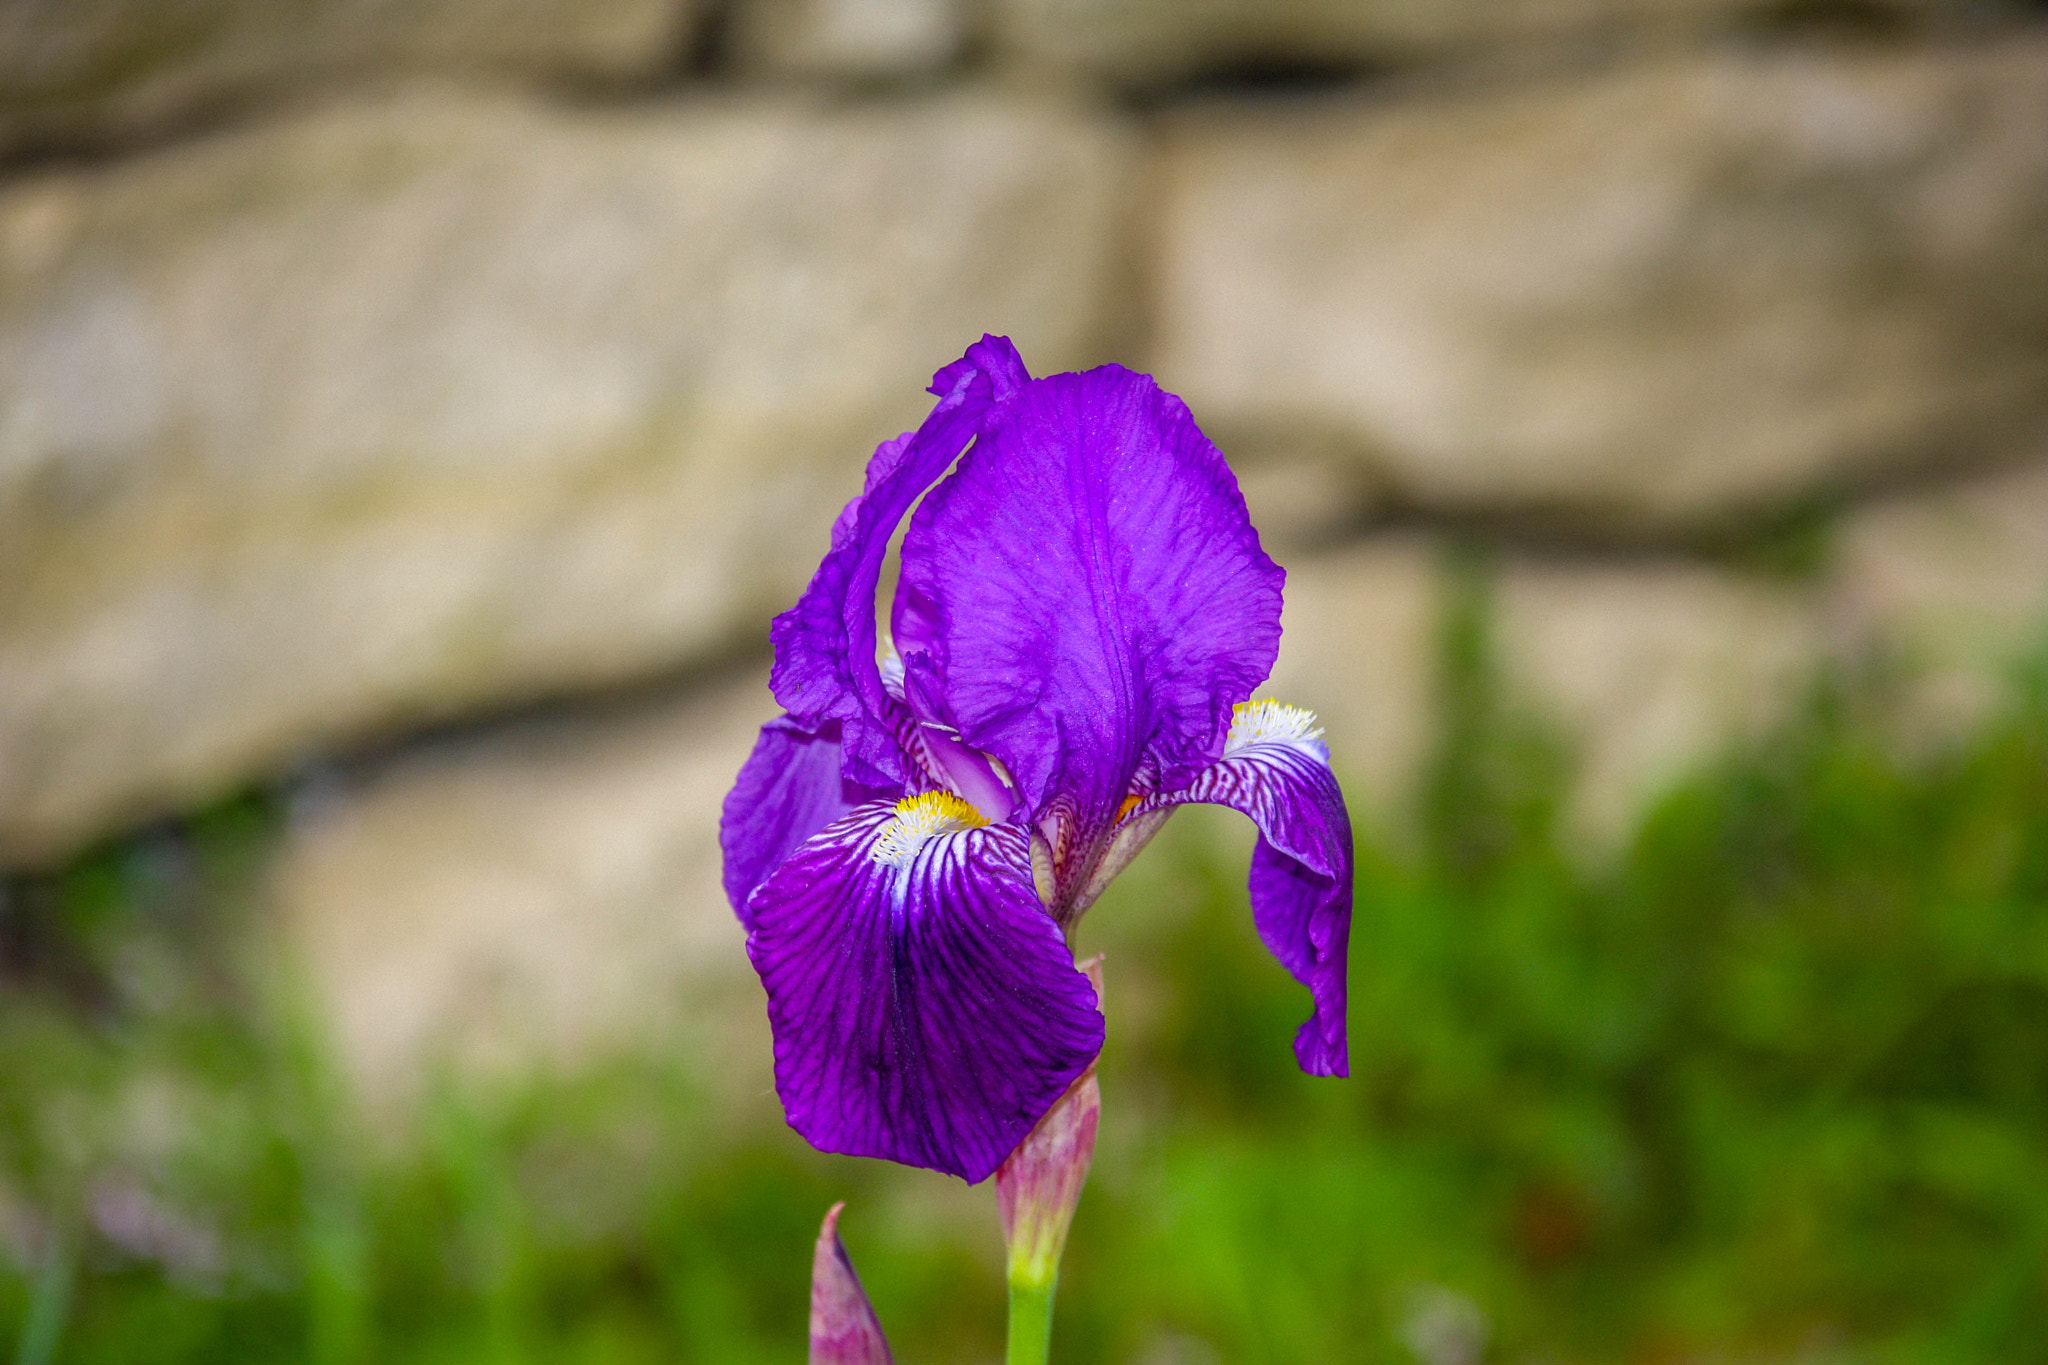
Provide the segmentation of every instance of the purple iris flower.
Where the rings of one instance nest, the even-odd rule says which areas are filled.
[[[938,403],[919,429],[880,446],[806,593],[774,623],[773,692],[788,714],[766,724],[723,809],[724,881],[768,997],[778,1090],[791,1125],[817,1148],[937,1168],[976,1183],[991,1173],[1100,1051],[1105,1027],[1090,982],[1075,966],[1065,933],[1180,803],[1217,802],[1249,814],[1260,830],[1249,879],[1255,924],[1265,944],[1314,997],[1314,1012],[1294,1040],[1298,1063],[1311,1074],[1346,1075],[1345,964],[1351,905],[1352,848],[1348,814],[1309,712],[1250,697],[1275,662],[1284,572],[1263,553],[1231,471],[1180,402],[1148,377],[1115,366],[1033,380],[1007,338],[987,337],[933,378]],[[890,619],[893,645],[878,649],[875,598],[892,534],[912,507]]]

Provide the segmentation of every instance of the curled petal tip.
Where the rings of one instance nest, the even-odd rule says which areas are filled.
[[[892,1358],[883,1333],[836,1229],[845,1204],[834,1204],[824,1218],[815,1248],[809,1324],[809,1365],[892,1365]]]

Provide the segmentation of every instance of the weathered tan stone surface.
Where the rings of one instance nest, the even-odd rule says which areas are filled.
[[[310,84],[414,72],[501,72],[589,80],[643,79],[680,66],[700,0],[410,0],[396,4],[319,0],[0,0],[0,147],[39,139],[133,135],[189,114],[253,97],[294,95]]]
[[[513,725],[415,750],[342,790],[304,802],[276,872],[274,895],[286,935],[358,1092],[374,1106],[402,1111],[441,1068],[485,1078],[543,1066],[571,1068],[667,1030],[686,1029],[717,1055],[699,1059],[740,1092],[768,1090],[766,1022],[737,923],[721,890],[717,827],[720,805],[762,722],[774,713],[763,672],[695,698],[641,706],[630,711]]]
[[[1027,62],[1077,68],[1121,79],[1151,80],[1251,62],[1369,62],[1412,57],[1419,54],[1579,34],[1688,28],[1743,12],[1740,0],[995,0],[994,13],[1002,46]]]
[[[1982,716],[2000,697],[2004,675],[2022,657],[2048,648],[2048,460],[1939,488],[1890,497],[1848,515],[1835,535],[1833,621],[1844,645],[1853,652],[1880,651],[1905,668],[1912,680],[1908,719],[1940,733]]]
[[[298,751],[433,715],[677,666],[760,636],[805,580],[873,445],[919,418],[930,373],[987,329],[1009,332],[1041,371],[1089,360],[1125,159],[1117,137],[1062,114],[962,97],[858,111],[676,103],[633,112],[548,113],[511,102],[417,96],[215,140],[103,172],[51,176],[0,191],[0,863],[48,859],[119,820],[186,804],[267,771]]]
[[[1608,847],[1651,796],[1719,748],[1784,716],[1824,658],[1826,642],[1814,593],[1679,560],[1616,564],[1544,560],[1516,555],[1499,564],[1492,590],[1497,662],[1509,702],[1524,719],[1555,728],[1577,764],[1567,832],[1592,851]],[[1406,816],[1439,729],[1437,671],[1444,584],[1442,552],[1431,537],[1403,534],[1379,537],[1339,551],[1290,559],[1281,657],[1266,693],[1316,710],[1352,800],[1382,824]]]
[[[1353,460],[1312,452],[1293,452],[1258,461],[1234,461],[1234,471],[1255,525],[1268,552],[1282,555],[1296,550],[1314,552],[1354,538],[1378,503],[1378,494],[1366,472]]]
[[[1326,553],[1287,556],[1281,651],[1270,681],[1258,694],[1312,709],[1320,719],[1336,766],[1352,799],[1381,819],[1396,816],[1407,804],[1434,733],[1433,695],[1440,602],[1440,551],[1433,537],[1389,534]]]
[[[1567,833],[1596,853],[1626,833],[1648,802],[1726,746],[1765,733],[1806,702],[1821,670],[1878,656],[1905,665],[1905,719],[1917,734],[1953,734],[1999,701],[2011,665],[2048,647],[2048,462],[2035,462],[1945,485],[1896,494],[1848,512],[1834,531],[1827,570],[1814,580],[1788,581],[1671,556],[1577,557],[1504,556],[1492,584],[1496,659],[1510,702],[1527,719],[1554,729],[1577,765]],[[1288,571],[1282,654],[1265,693],[1315,709],[1355,801],[1380,820],[1403,816],[1437,734],[1437,653],[1444,592],[1442,551],[1434,536],[1405,532],[1377,535],[1342,548],[1284,556]]]
[[[960,0],[742,0],[731,19],[733,49],[742,67],[772,74],[868,79],[911,76],[933,72],[956,58],[967,35],[967,13]]]
[[[1625,834],[1643,806],[1718,750],[1784,719],[1805,697],[1826,650],[1814,594],[1724,570],[1685,564],[1551,564],[1523,561],[1507,565],[1497,587],[1499,662],[1516,698],[1539,720],[1559,727],[1579,763],[1567,831],[1597,850]]]
[[[2048,43],[2029,39],[1976,49],[1731,51],[1501,91],[1188,118],[1171,132],[1164,173],[1157,369],[1234,451],[1272,440],[1344,447],[1425,507],[1548,512],[1642,528],[1721,518],[1891,468],[1973,458],[2048,426]]]
[[[2001,658],[2048,628],[2048,461],[1887,498],[1851,513],[1837,531],[1834,557],[1844,622],[1861,631],[1889,633],[1899,645],[1938,657]]]

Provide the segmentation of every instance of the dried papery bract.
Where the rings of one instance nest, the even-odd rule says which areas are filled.
[[[809,1324],[809,1365],[894,1365],[885,1337],[838,1233],[838,1222],[844,1202],[834,1205],[825,1216],[815,1248]]]
[[[1008,1254],[1008,1276],[1011,1305],[1010,1358],[1013,1363],[1044,1359],[1060,1260],[1092,1157],[1099,1125],[1101,1102],[1095,1064],[1090,1064],[1009,1156],[995,1174],[999,1205]],[[1098,956],[1080,965],[1094,988],[1099,1008],[1103,997],[1102,959]]]

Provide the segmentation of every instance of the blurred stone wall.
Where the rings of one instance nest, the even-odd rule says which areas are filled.
[[[1318,708],[1365,819],[1393,821],[1428,743],[1439,552],[1449,538],[1497,547],[1501,653],[1518,687],[1583,748],[1577,828],[1594,847],[1686,762],[1779,716],[1820,664],[1888,656],[1917,666],[1930,719],[1967,715],[2048,613],[2048,13],[1961,0],[533,0],[0,0],[0,866],[27,871],[253,784],[282,784],[294,812],[275,874],[275,903],[360,1081],[396,1094],[439,1052],[574,1059],[685,1005],[747,998],[739,936],[717,888],[716,807],[763,718],[767,617],[794,598],[875,443],[917,420],[928,375],[985,330],[1011,334],[1039,373],[1114,359],[1156,372],[1225,447],[1290,583],[1278,694]]]

